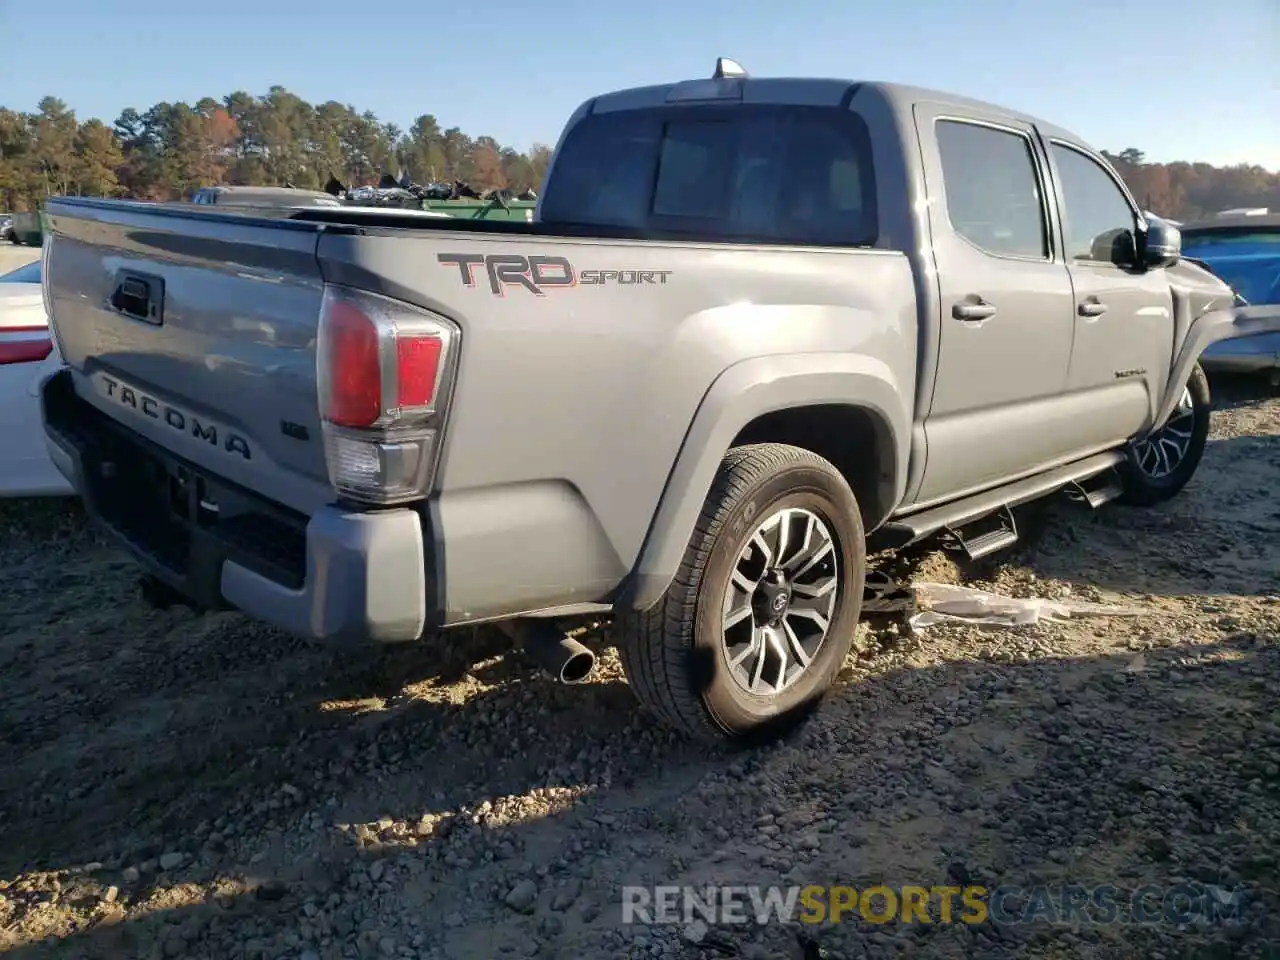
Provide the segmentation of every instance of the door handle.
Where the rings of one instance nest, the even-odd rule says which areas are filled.
[[[1090,299],[1079,304],[1078,308],[1078,312],[1081,317],[1090,318],[1095,318],[1105,313],[1108,306],[1104,303],[1095,299]]]
[[[977,298],[976,302],[972,300],[961,301],[953,304],[952,313],[953,318],[964,321],[981,321],[994,316],[997,311],[994,305]]]

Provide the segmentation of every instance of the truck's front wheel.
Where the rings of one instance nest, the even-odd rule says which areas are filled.
[[[676,577],[660,601],[648,610],[618,616],[619,650],[628,679],[641,703],[668,724],[704,740],[777,734],[803,717],[827,690],[849,651],[860,612],[865,572],[865,540],[858,505],[846,481],[828,461],[802,448],[779,444],[758,444],[734,448],[724,458]]]
[[[1123,492],[1122,502],[1136,506],[1153,506],[1168,500],[1182,491],[1195,473],[1207,444],[1212,403],[1208,380],[1201,366],[1197,364],[1193,369],[1176,408],[1162,429],[1130,447],[1127,459],[1120,469]]]

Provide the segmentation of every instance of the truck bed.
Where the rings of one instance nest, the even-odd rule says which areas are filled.
[[[437,560],[460,574],[469,594],[445,594],[446,622],[483,617],[493,605],[537,607],[605,599],[632,567],[691,422],[712,383],[730,366],[752,357],[797,355],[843,343],[851,359],[875,357],[876,375],[894,382],[899,398],[913,397],[917,354],[913,275],[904,255],[883,250],[752,246],[606,237],[538,224],[429,220],[314,208],[285,220],[126,202],[65,198],[48,203],[53,236],[47,271],[53,323],[79,401],[128,431],[221,480],[305,517],[336,498],[328,485],[317,403],[315,338],[324,284],[341,284],[401,300],[450,318],[461,329],[461,355],[428,522],[451,553]],[[135,320],[108,305],[120,277],[147,277],[159,316]]]

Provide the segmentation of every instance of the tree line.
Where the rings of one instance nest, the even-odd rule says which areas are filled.
[[[472,137],[457,127],[442,128],[435,116],[423,113],[407,131],[368,112],[332,100],[315,106],[278,85],[261,97],[238,90],[219,101],[208,97],[194,104],[161,102],[144,111],[126,108],[110,127],[97,119],[80,121],[63,100],[46,96],[30,114],[0,107],[0,210],[29,211],[50,195],[110,196],[155,201],[186,199],[198,188],[222,184],[265,185],[321,189],[332,175],[351,186],[375,184],[383,173],[406,174],[418,183],[463,180],[480,189],[538,189],[552,152],[542,143],[524,153],[489,136]]]
[[[1102,152],[1125,180],[1137,202],[1147,211],[1179,220],[1191,220],[1212,215],[1226,209],[1248,207],[1266,207],[1280,212],[1280,171],[1272,172],[1257,164],[1239,164],[1223,167],[1183,161],[1168,163],[1147,162],[1141,150],[1130,147],[1117,154]]]
[[[49,195],[113,196],[158,201],[188,198],[195,189],[219,184],[284,185],[320,189],[332,175],[349,185],[374,185],[383,173],[406,174],[417,183],[463,180],[480,189],[539,189],[552,149],[538,143],[525,153],[485,135],[473,138],[457,127],[442,128],[435,115],[423,114],[406,131],[372,113],[331,100],[315,106],[278,85],[260,97],[238,90],[219,101],[208,97],[194,104],[161,102],[144,111],[126,108],[110,127],[97,119],[80,121],[63,100],[46,96],[30,114],[0,107],[0,211],[31,210]],[[1192,219],[1233,207],[1280,207],[1280,174],[1249,163],[1223,167],[1191,162],[1152,163],[1135,147],[1107,155],[1144,209],[1176,219]]]

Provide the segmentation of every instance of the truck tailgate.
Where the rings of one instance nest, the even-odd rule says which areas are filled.
[[[52,325],[80,396],[129,428],[199,466],[302,512],[333,499],[328,485],[316,395],[315,343],[323,286],[316,255],[319,224],[181,211],[140,203],[53,200],[47,205],[51,230],[45,270]]]

